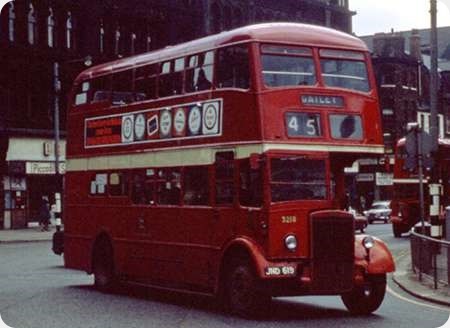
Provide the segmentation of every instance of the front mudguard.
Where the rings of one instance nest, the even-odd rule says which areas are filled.
[[[386,244],[381,240],[375,237],[371,237],[374,239],[374,245],[368,252],[364,247],[362,241],[367,235],[356,235],[355,238],[355,266],[363,269],[366,274],[372,275],[383,274],[395,271],[395,263],[393,257]]]

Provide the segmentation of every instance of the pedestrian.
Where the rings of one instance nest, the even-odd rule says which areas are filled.
[[[41,231],[49,231],[50,216],[50,212],[48,199],[46,196],[42,196],[42,199],[41,204],[39,210],[39,222],[41,227]]]

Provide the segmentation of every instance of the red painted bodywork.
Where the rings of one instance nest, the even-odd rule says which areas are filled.
[[[297,145],[322,146],[321,150],[296,151],[287,149],[273,150],[261,154],[263,161],[278,156],[299,155],[324,159],[327,164],[327,188],[331,189],[331,172],[336,182],[335,196],[329,192],[324,200],[270,203],[269,174],[265,166],[264,205],[260,208],[243,207],[236,201],[230,207],[204,206],[134,205],[128,196],[103,198],[88,195],[88,187],[95,169],[70,171],[66,173],[65,215],[65,245],[64,254],[66,267],[91,271],[93,245],[99,235],[107,236],[113,243],[115,271],[126,279],[179,289],[203,291],[214,294],[219,289],[221,273],[229,250],[238,248],[250,256],[260,277],[264,280],[280,280],[286,277],[266,277],[263,270],[271,265],[295,264],[303,267],[302,275],[297,277],[298,293],[309,293],[308,286],[312,280],[309,265],[311,244],[309,218],[313,211],[343,208],[344,180],[343,168],[362,156],[367,155],[366,149],[382,147],[382,135],[375,81],[368,51],[364,43],[353,36],[317,26],[279,23],[250,26],[158,51],[123,59],[91,68],[81,73],[75,82],[75,86],[90,78],[129,68],[237,43],[248,43],[250,47],[251,86],[249,90],[221,89],[140,102],[128,106],[100,107],[94,104],[72,107],[68,115],[67,161],[98,156],[123,155],[149,152],[166,148],[180,149],[213,146],[226,149],[237,145],[269,143],[284,145]],[[134,144],[93,148],[84,148],[84,122],[86,118],[171,106],[219,98],[223,99],[223,132],[221,136],[177,141],[169,140],[151,144]],[[362,52],[366,60],[371,91],[365,93],[324,86],[319,73],[317,85],[308,87],[266,88],[260,76],[259,43],[272,43],[311,46],[318,62],[318,48],[352,50]],[[289,138],[286,134],[284,115],[287,110],[315,112],[321,115],[324,134],[318,138]],[[355,282],[359,273],[374,274],[394,271],[394,266],[389,252],[381,241],[377,241],[368,261],[364,256],[358,238],[355,242]],[[330,135],[327,116],[334,113],[350,113],[362,115],[363,139],[351,141],[333,140]],[[344,108],[304,106],[299,101],[301,94],[342,96],[344,100]],[[296,234],[301,243],[294,253],[284,247],[283,238],[290,233]],[[363,151],[339,151],[336,146],[365,146]],[[281,224],[280,217],[289,215],[297,217],[295,224]],[[339,211],[329,211],[327,215],[341,215]],[[335,147],[331,153],[326,147]],[[235,173],[235,184],[239,180]]]
[[[395,192],[391,205],[392,210],[391,217],[391,221],[394,228],[400,233],[407,233],[416,223],[420,221],[420,212],[419,197],[412,198]],[[444,188],[441,203],[442,210],[441,219],[444,219],[443,209],[450,204],[450,199],[448,196],[450,188],[450,139],[439,139],[438,144],[438,150],[435,156],[434,164],[436,168],[435,170]],[[394,185],[404,184],[409,179],[415,179],[413,183],[408,183],[409,188],[415,188],[418,196],[419,187],[417,170],[412,171],[404,169],[405,161],[405,139],[401,139],[397,142],[394,170]],[[430,174],[428,170],[424,170],[424,201],[425,207],[424,209],[425,219],[429,218],[429,212],[430,198],[428,192],[428,180]]]

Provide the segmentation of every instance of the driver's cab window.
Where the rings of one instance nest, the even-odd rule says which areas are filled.
[[[244,159],[239,162],[239,201],[242,206],[255,207],[260,207],[262,204],[262,194],[263,189],[262,180],[262,169],[263,168],[259,167],[255,169],[251,168],[249,159]]]

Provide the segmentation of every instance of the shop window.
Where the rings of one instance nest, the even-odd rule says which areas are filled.
[[[186,167],[184,170],[184,194],[183,199],[185,205],[208,205],[208,171],[207,167]]]
[[[125,196],[128,194],[127,183],[126,174],[124,173],[118,172],[114,172],[109,174],[109,184],[108,182],[109,195],[114,196]]]
[[[133,173],[132,183],[131,188],[131,196],[133,204],[145,204],[149,205],[154,203],[153,197],[154,193],[155,173],[155,169],[148,169],[144,170],[140,170]]]
[[[222,88],[235,88],[248,89],[250,84],[249,69],[249,57],[247,45],[241,45],[219,49],[218,51],[217,74],[217,87]]]
[[[166,169],[160,169],[157,174],[156,187],[157,203],[163,205],[180,205],[181,185],[181,180],[180,169],[176,168],[168,168]]]
[[[212,51],[202,54],[193,55],[188,58],[188,66],[186,70],[186,74],[185,87],[186,92],[192,92],[211,89],[213,78],[213,73],[214,53],[215,52]]]
[[[90,195],[102,196],[106,195],[107,181],[107,173],[98,173],[93,176],[93,177],[90,182]]]
[[[233,204],[233,183],[234,161],[234,156],[233,152],[229,151],[230,152],[222,152],[216,153],[215,164],[215,170],[216,204],[221,205]]]
[[[239,196],[240,204],[244,206],[255,207],[260,207],[262,202],[262,189],[263,191],[261,168],[255,169],[251,169],[250,166],[249,159],[245,159],[240,161],[239,172]]]

